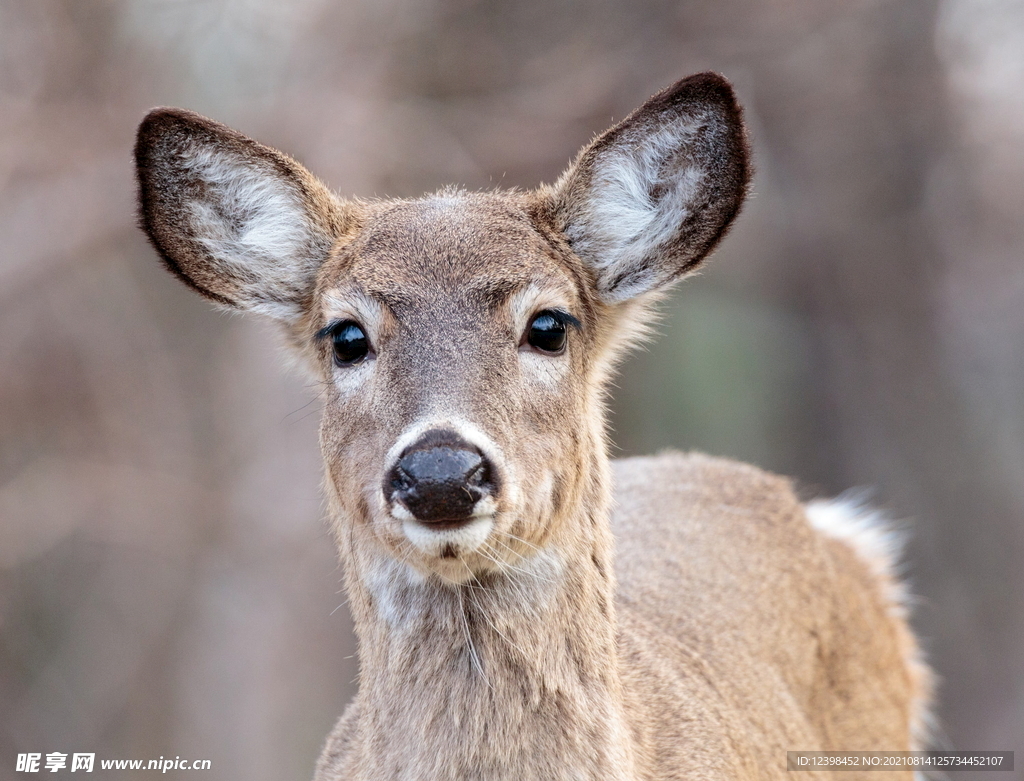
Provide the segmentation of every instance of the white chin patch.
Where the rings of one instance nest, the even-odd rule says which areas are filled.
[[[494,526],[493,515],[476,516],[468,523],[459,527],[444,529],[434,529],[411,518],[402,518],[404,534],[414,546],[426,555],[443,558],[455,558],[473,552],[483,545]]]

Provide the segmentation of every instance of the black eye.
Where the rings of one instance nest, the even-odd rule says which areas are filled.
[[[343,321],[331,327],[329,333],[332,340],[332,346],[335,363],[339,366],[350,366],[358,363],[365,359],[369,352],[369,341],[362,327],[353,321]]]
[[[567,316],[561,313],[545,310],[535,316],[528,329],[526,341],[533,347],[542,352],[554,354],[561,353],[565,347],[567,335],[566,322]]]

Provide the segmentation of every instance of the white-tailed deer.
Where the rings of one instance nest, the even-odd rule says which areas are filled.
[[[886,538],[863,513],[840,502],[800,504],[787,480],[745,465],[696,454],[609,461],[603,397],[616,360],[642,335],[656,297],[699,264],[724,235],[743,202],[751,171],[742,113],[726,80],[701,73],[664,90],[588,146],[555,185],[528,192],[446,190],[414,200],[341,200],[292,159],[210,120],[178,109],[154,109],[141,124],[136,150],[143,226],[164,261],[185,283],[219,304],[275,318],[326,388],[320,437],[331,515],[359,640],[359,692],[328,740],[316,778],[355,780],[761,779],[786,776],[786,750],[906,750],[914,746],[929,694],[929,676],[908,625]]]

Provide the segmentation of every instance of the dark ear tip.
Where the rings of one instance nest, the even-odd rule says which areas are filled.
[[[200,125],[204,126],[221,124],[191,110],[174,107],[155,107],[146,114],[139,128],[166,125]]]
[[[734,163],[737,167],[738,178],[743,181],[744,194],[753,174],[752,155],[742,109],[732,85],[723,75],[712,71],[708,71],[689,76],[679,81],[660,94],[666,103],[680,106],[698,104],[717,106],[729,123],[732,140],[731,147]]]
[[[673,102],[694,101],[717,103],[731,113],[739,111],[739,104],[733,87],[730,81],[721,74],[711,71],[691,75],[680,80],[660,94],[666,99]]]
[[[173,137],[181,138],[201,133],[234,134],[226,126],[190,110],[173,107],[157,107],[150,110],[143,119],[138,128],[137,135],[136,153],[139,158],[150,148],[162,139]]]
[[[718,90],[724,93],[732,94],[732,87],[730,81],[723,75],[714,71],[704,71],[681,79],[679,83],[688,83],[694,85],[699,85],[705,88]]]
[[[169,107],[158,107],[149,111],[138,126],[135,151],[137,161],[141,165],[149,152],[161,138],[165,138],[175,128],[187,123],[188,117],[192,112],[181,109]]]
[[[138,128],[138,133],[140,137],[171,128],[176,126],[187,125],[193,117],[198,118],[198,115],[184,109],[169,107],[157,107],[150,110],[143,119]]]

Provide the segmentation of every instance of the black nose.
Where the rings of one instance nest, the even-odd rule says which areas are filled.
[[[488,460],[480,451],[451,432],[437,430],[428,432],[402,454],[388,476],[385,488],[385,494],[402,503],[416,519],[424,523],[445,525],[458,524],[469,520],[478,501],[494,492],[493,471]]]

